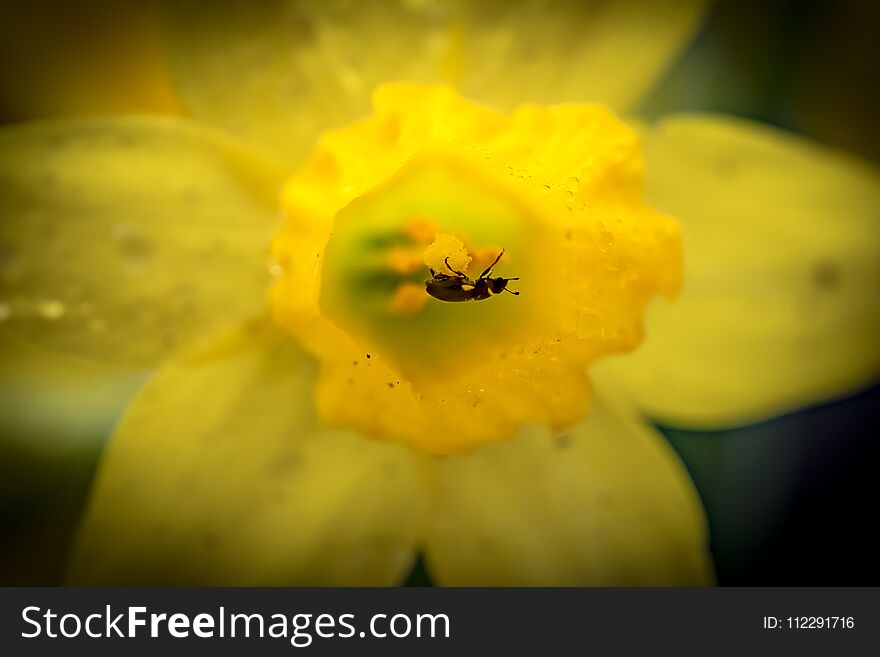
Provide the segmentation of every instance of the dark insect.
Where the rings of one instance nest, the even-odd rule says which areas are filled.
[[[439,300],[449,302],[458,302],[487,299],[504,291],[514,295],[519,295],[519,292],[510,291],[507,287],[508,282],[519,278],[490,277],[489,275],[504,253],[503,249],[493,263],[475,280],[471,280],[466,274],[452,269],[448,262],[448,256],[445,260],[446,266],[453,275],[436,272],[431,268],[432,280],[426,282],[426,290],[428,294]]]

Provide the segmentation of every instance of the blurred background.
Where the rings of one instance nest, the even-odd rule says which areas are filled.
[[[710,433],[660,428],[685,461],[708,512],[714,556],[720,585],[877,585],[880,579],[870,519],[880,498],[870,470],[880,457],[880,385],[855,397],[747,427]],[[687,110],[715,111],[756,119],[854,153],[880,165],[880,47],[877,37],[880,26],[880,4],[869,0],[723,0],[715,4],[697,38],[644,102],[638,114],[653,118],[669,112]]]
[[[684,460],[701,495],[709,518],[719,584],[864,585],[880,583],[873,536],[878,492],[870,468],[880,461],[879,385],[856,396],[752,426],[710,433],[660,428]],[[681,110],[717,111],[761,120],[858,154],[880,165],[880,79],[880,4],[867,0],[722,0],[714,5],[694,41],[645,99],[637,113],[650,118]],[[2,311],[0,307],[0,585],[59,583],[70,541],[102,448],[122,410],[146,375],[112,372],[73,361],[61,361],[29,349],[2,333]],[[0,122],[9,123],[56,114],[139,111],[172,113],[178,110],[167,79],[143,63],[155,60],[155,41],[139,3],[90,1],[86,3],[4,3],[0,9]],[[428,585],[431,577],[418,563],[407,584]],[[132,26],[115,35],[113,25]]]

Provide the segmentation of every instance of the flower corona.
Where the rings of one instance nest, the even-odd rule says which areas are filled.
[[[597,357],[634,348],[641,339],[641,315],[653,295],[674,296],[681,282],[681,253],[677,223],[647,206],[642,199],[642,162],[634,132],[599,105],[523,106],[508,116],[463,99],[451,87],[386,84],[374,93],[374,115],[322,135],[306,165],[288,181],[281,196],[286,219],[273,244],[273,258],[282,268],[272,291],[273,315],[321,362],[317,409],[327,425],[352,428],[370,436],[402,441],[435,454],[463,453],[483,443],[508,439],[522,423],[536,422],[561,430],[580,420],[589,408],[590,389],[586,369]],[[462,273],[469,267],[476,277],[504,248],[503,270],[516,277],[523,296],[501,295],[488,304],[448,304],[428,296],[423,289],[430,270],[448,266]]]

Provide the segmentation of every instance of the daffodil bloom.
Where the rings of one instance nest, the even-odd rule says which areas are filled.
[[[6,128],[0,134],[2,324],[41,347],[132,367],[159,367],[125,414],[104,457],[71,564],[71,581],[79,583],[396,584],[421,552],[439,584],[709,584],[713,575],[701,505],[682,466],[644,416],[691,428],[735,425],[857,390],[880,372],[878,285],[880,178],[868,165],[773,130],[725,117],[681,116],[633,129],[606,107],[628,108],[680,43],[700,13],[693,3],[404,3],[230,4],[205,10],[173,2],[166,17],[169,58],[183,102],[193,116],[228,132],[187,120],[132,117],[47,122]],[[513,294],[454,304],[429,297],[423,288],[432,271],[474,279],[503,252],[492,275],[518,279]]]

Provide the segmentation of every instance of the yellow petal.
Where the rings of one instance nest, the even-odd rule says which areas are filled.
[[[658,433],[597,395],[588,419],[564,435],[554,437],[549,431],[533,427],[524,429],[514,440],[486,447],[467,457],[446,459],[438,464],[435,508],[428,530],[427,557],[429,569],[436,581],[444,585],[700,585],[712,583],[712,569],[706,547],[707,537],[702,509],[693,486],[676,456]]]
[[[150,366],[198,329],[258,312],[266,304],[268,245],[276,226],[275,191],[281,174],[227,139],[208,130],[167,118],[117,118],[40,123],[3,129],[0,134],[0,296],[3,324],[39,346],[68,353],[137,366]]]
[[[179,114],[181,109],[173,90],[162,56],[158,30],[147,0],[84,0],[74,3],[37,0],[26,3],[0,3],[0,107],[5,121],[40,117],[139,112]]]
[[[73,557],[71,581],[83,584],[390,585],[399,582],[411,566],[423,505],[420,465],[411,452],[394,444],[370,441],[347,432],[323,430],[316,423],[312,403],[315,368],[288,337],[257,323],[163,368],[147,385],[121,424],[100,467]]]
[[[602,102],[622,110],[632,106],[686,40],[701,16],[704,0],[593,2],[554,1],[510,2],[407,0],[396,2],[228,2],[211,4],[173,1],[165,4],[167,46],[171,70],[187,109],[197,117],[258,142],[285,161],[300,161],[322,129],[343,124],[369,112],[370,90],[385,81],[446,82],[457,86],[465,95],[505,110],[525,101],[547,103],[588,100]]]
[[[656,302],[648,312],[645,343],[635,353],[601,362],[591,373],[625,389],[639,406],[653,417],[674,425],[710,428],[743,423],[856,391],[880,377],[880,174],[867,164],[778,131],[739,120],[696,116],[669,119],[647,132],[645,140],[649,201],[680,219],[684,234],[685,270],[683,295],[674,303]]]

